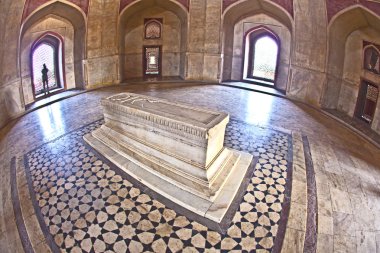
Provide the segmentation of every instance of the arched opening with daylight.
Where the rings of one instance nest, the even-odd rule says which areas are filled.
[[[87,83],[84,74],[84,63],[83,61],[86,57],[85,42],[86,22],[84,13],[81,9],[64,2],[57,1],[42,6],[28,16],[22,24],[19,37],[20,48],[19,53],[20,74],[22,81],[22,92],[25,105],[31,104],[43,95],[39,84],[37,78],[41,78],[41,63],[37,62],[38,54],[41,60],[41,52],[45,52],[45,57],[53,51],[55,66],[47,66],[50,75],[49,82],[50,90],[59,91],[77,89],[83,89]],[[35,59],[33,64],[33,54]]]
[[[245,46],[244,63],[243,80],[250,80],[259,82],[263,84],[273,85],[275,81],[276,77],[278,62],[279,50],[279,46],[280,42],[277,36],[268,29],[264,28],[257,28],[259,29],[254,29],[248,32],[245,39]]]
[[[222,15],[223,33],[223,41],[222,47],[223,57],[221,79],[223,81],[255,81],[255,83],[267,84],[279,90],[286,91],[288,86],[291,57],[291,48],[292,40],[293,20],[290,14],[280,6],[272,2],[260,0],[247,1],[238,1],[228,7]]]
[[[33,94],[35,98],[39,98],[43,96],[46,96],[57,91],[64,89],[65,85],[63,71],[64,67],[63,56],[63,44],[62,39],[55,35],[51,34],[47,34],[40,39],[36,41],[31,50],[31,62],[32,84]],[[44,87],[43,80],[43,76],[42,72],[45,64],[47,71],[47,83]]]

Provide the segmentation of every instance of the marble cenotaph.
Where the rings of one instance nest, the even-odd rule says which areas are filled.
[[[121,93],[101,100],[104,113],[105,123],[98,129],[83,137],[87,143],[130,176],[139,181],[147,187],[184,208],[200,216],[215,222],[221,222],[234,199],[252,161],[252,155],[227,148],[223,146],[226,126],[229,121],[229,114],[195,107],[180,103],[176,103],[161,99],[130,93]]]

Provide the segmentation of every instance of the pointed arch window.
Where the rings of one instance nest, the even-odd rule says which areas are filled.
[[[363,65],[364,69],[365,69],[376,74],[380,74],[380,51],[375,46],[371,45],[368,46],[364,48],[364,61]]]
[[[145,19],[145,30],[144,35],[145,33],[145,39],[159,39],[161,38],[162,28],[162,19]]]
[[[260,28],[256,28],[250,31],[246,34],[245,43],[244,71],[243,75],[243,79],[248,79],[261,80],[273,85],[275,81],[277,71],[279,55],[279,46],[280,42],[276,34],[275,34],[268,29],[261,27]]]
[[[31,66],[32,86],[35,99],[36,98],[49,95],[51,93],[64,88],[63,71],[63,42],[61,38],[57,35],[48,33],[36,40],[32,47],[31,54]],[[47,71],[45,78],[43,72],[44,66],[46,66]],[[44,87],[44,78],[47,83]]]
[[[270,37],[265,35],[258,38],[255,42],[253,46],[252,67],[250,73],[254,78],[258,78],[267,79],[273,81],[275,80],[275,75],[277,64],[277,58],[278,48],[277,43]]]

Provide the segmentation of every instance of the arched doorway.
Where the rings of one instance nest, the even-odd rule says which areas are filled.
[[[272,33],[269,29],[265,28],[258,28],[250,31],[246,34],[245,43],[244,67],[243,76],[242,80],[249,80],[264,84],[270,85],[274,85],[276,79],[278,63],[279,53],[279,46],[280,42],[276,34]]]
[[[187,39],[188,13],[185,7],[176,1],[139,0],[132,3],[123,9],[120,14],[119,21],[120,66],[120,80],[123,82],[128,80],[139,79],[156,80],[156,78],[172,78],[185,79]]]
[[[85,88],[86,82],[84,71],[86,55],[85,45],[86,19],[85,13],[78,7],[69,3],[59,1],[55,1],[46,5],[42,5],[27,17],[22,24],[20,33],[19,42],[20,47],[19,54],[20,74],[22,81],[22,86],[25,106],[31,104],[37,99],[41,97],[41,91],[36,93],[34,91],[35,77],[41,77],[41,66],[36,67],[39,71],[34,70],[35,74],[33,72],[33,53],[39,45],[45,43],[53,47],[55,56],[56,67],[54,70],[57,80],[57,84],[61,85],[60,87],[68,90]],[[51,67],[49,69],[49,74],[52,74]]]
[[[31,50],[31,64],[32,84],[33,94],[35,98],[40,98],[51,94],[60,90],[65,89],[65,85],[63,71],[63,67],[64,63],[63,58],[63,43],[62,39],[58,36],[53,34],[46,34],[35,42]],[[43,76],[42,71],[45,65],[47,69],[47,86],[44,87],[43,82]]]
[[[261,82],[281,91],[286,92],[288,86],[291,61],[292,40],[293,20],[291,15],[284,9],[280,6],[270,1],[256,0],[242,0],[228,6],[222,15],[223,23],[223,39],[222,50],[223,54],[222,65],[221,78],[223,82],[233,82],[248,81],[247,78],[257,77],[255,82],[260,78]],[[266,61],[262,53],[260,56],[262,42],[269,39],[272,47],[271,55]],[[266,70],[266,74],[254,73],[260,69]],[[277,58],[272,56],[277,54]],[[255,45],[258,47],[255,51]],[[261,59],[262,64],[259,64]]]

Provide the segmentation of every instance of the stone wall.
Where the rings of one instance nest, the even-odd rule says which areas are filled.
[[[18,73],[19,68],[18,59],[18,41],[20,29],[20,23],[24,1],[22,0],[3,0],[1,3],[1,22],[0,33],[2,37],[0,52],[1,59],[0,60],[1,65],[0,69],[0,127],[4,126],[9,120],[18,116],[24,112],[24,105],[20,77]]]
[[[327,47],[326,43],[327,37],[326,31],[327,27],[326,6],[326,1],[294,0],[294,18],[293,47],[290,79],[290,83],[287,88],[288,96],[296,99],[301,100],[319,107],[325,80],[325,70]]]
[[[110,85],[119,83],[119,55],[117,31],[119,8],[119,1],[111,0],[90,0],[87,24],[87,59],[84,63],[84,77],[88,88]]]

